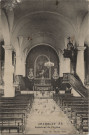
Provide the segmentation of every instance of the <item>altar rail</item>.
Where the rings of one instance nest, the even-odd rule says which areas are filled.
[[[34,85],[34,90],[39,91],[52,91],[53,89],[54,88],[50,85]]]

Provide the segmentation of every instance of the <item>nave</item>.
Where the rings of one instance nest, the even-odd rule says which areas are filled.
[[[88,133],[88,124],[89,120],[88,109],[89,77],[89,32],[88,28],[89,16],[89,0],[28,0],[0,0],[0,8],[1,12],[0,17],[0,135],[3,134],[7,135],[8,134],[14,135],[25,134],[31,134],[37,131],[39,134],[39,128],[42,134],[42,131],[50,133],[61,134],[67,134],[71,134],[75,133],[86,134]],[[50,124],[47,126],[56,126],[53,128],[42,128],[46,124]],[[62,122],[62,124],[57,124]],[[38,127],[41,126],[41,129]]]

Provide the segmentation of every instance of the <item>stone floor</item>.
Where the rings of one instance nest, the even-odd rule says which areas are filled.
[[[53,99],[34,99],[34,101],[33,106],[31,111],[28,115],[26,127],[25,133],[28,134],[52,134],[50,135],[59,134],[76,134],[77,132],[74,127],[69,120],[66,115],[61,109],[55,102]]]

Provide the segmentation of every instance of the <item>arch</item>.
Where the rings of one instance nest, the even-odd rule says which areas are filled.
[[[46,32],[44,36],[41,35],[40,37],[39,35],[36,37],[32,37],[32,40],[27,41],[27,39],[24,43],[23,42],[24,46],[22,44],[22,51],[26,52],[27,48],[29,51],[30,49],[31,48],[37,45],[42,45],[40,44],[44,45],[42,44],[49,45],[51,47],[58,53],[58,49],[59,51],[61,47],[61,49],[64,49],[64,46],[63,47],[61,42],[58,46],[57,40],[58,42],[59,37],[60,37],[62,36],[57,37],[54,35],[48,32],[47,33],[46,35]],[[47,34],[50,34],[50,35],[47,36]],[[17,46],[16,46],[17,48],[19,47]],[[64,45],[64,43],[62,44]],[[59,47],[60,44],[60,48]],[[39,39],[41,40],[38,40]]]
[[[48,46],[52,48],[56,53],[58,57],[59,58],[59,53],[58,50],[55,49],[52,45],[45,43],[39,43],[41,44],[36,44],[29,48],[28,49],[27,54],[25,56],[25,62],[26,64],[26,59],[30,51],[34,48],[41,45]],[[59,47],[59,51],[62,52],[62,51]],[[59,64],[60,62],[60,58],[59,60]],[[25,50],[24,51],[25,53]]]
[[[1,22],[2,26],[2,30],[3,36],[5,43],[5,45],[10,45],[10,34],[9,25],[5,12],[2,10]]]
[[[37,12],[32,12],[28,14],[23,17],[20,18],[16,24],[13,29],[12,39],[13,43],[17,35],[20,28],[23,27],[24,23],[26,24],[30,21],[29,17],[33,15],[45,13],[47,13],[47,15],[50,14],[56,16],[58,17],[56,18],[60,21],[63,21],[69,24],[73,30],[75,34],[76,30],[76,29],[74,25],[71,20],[61,14],[57,13],[57,12],[43,11],[39,11]],[[26,21],[21,21],[24,19]],[[28,17],[27,19],[25,18]]]
[[[41,45],[35,45],[34,47],[30,48],[30,49],[27,54],[26,57],[25,64],[26,62],[26,76],[28,76],[29,70],[31,67],[33,70],[35,65],[35,69],[36,67],[36,63],[37,59],[41,56],[46,58],[46,61],[44,63],[50,61],[54,63],[54,67],[58,69],[58,73],[59,71],[59,56],[55,50],[50,46],[43,44],[43,46]],[[52,70],[50,70],[49,74],[50,72],[50,77],[52,72],[53,74],[54,69],[52,66]],[[36,77],[36,72],[34,69],[34,72],[34,73]],[[41,63],[43,64],[43,62]]]
[[[65,16],[64,16],[61,14],[57,12],[45,11],[34,11],[36,12],[32,12],[27,14],[19,19],[15,26],[14,25],[13,31],[13,33],[15,29],[16,30],[18,24],[20,24],[20,21],[21,23],[24,18],[25,20],[25,16],[26,17],[37,14],[42,13],[47,13],[56,15],[60,17],[64,20],[68,22],[70,25],[71,23],[71,25],[76,32],[76,30],[74,24],[70,21],[72,20],[70,20]]]
[[[89,19],[89,13],[88,11],[85,15],[81,25],[79,36],[79,45],[82,46],[84,46],[84,42],[86,37],[89,33],[88,27]],[[86,27],[85,28],[85,26],[86,26]],[[83,45],[81,45],[81,44],[82,44]]]

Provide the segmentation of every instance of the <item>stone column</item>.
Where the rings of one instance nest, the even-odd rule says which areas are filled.
[[[17,55],[16,53],[16,75],[22,75],[22,67],[20,55]]]
[[[25,63],[18,54],[16,57],[16,75],[20,75],[25,76]]]
[[[69,58],[65,58],[64,59],[63,54],[61,54],[59,55],[60,61],[60,77],[63,77],[63,73],[70,73],[70,59]]]
[[[63,55],[59,50],[59,61],[60,59],[59,68],[59,76],[62,77],[63,77],[63,62],[64,58],[63,60]]]
[[[26,74],[26,64],[27,63],[23,62],[23,75],[25,78]]]
[[[84,84],[85,75],[84,62],[84,51],[86,47],[82,46],[78,46],[80,47],[77,47],[77,51],[78,49],[77,54],[77,58],[76,71],[77,74],[80,78],[83,84]]]
[[[89,86],[89,45],[88,47],[88,52],[87,65],[87,83]]]
[[[1,43],[0,45],[0,85],[1,83],[2,74],[1,71]]]
[[[5,53],[5,58],[4,71],[4,97],[14,97],[15,95],[15,90],[13,86],[13,74],[14,70],[12,64],[12,46],[8,45],[6,45],[5,47],[4,45]]]
[[[63,66],[64,70],[63,73],[70,73],[70,58],[64,58],[64,61]]]

